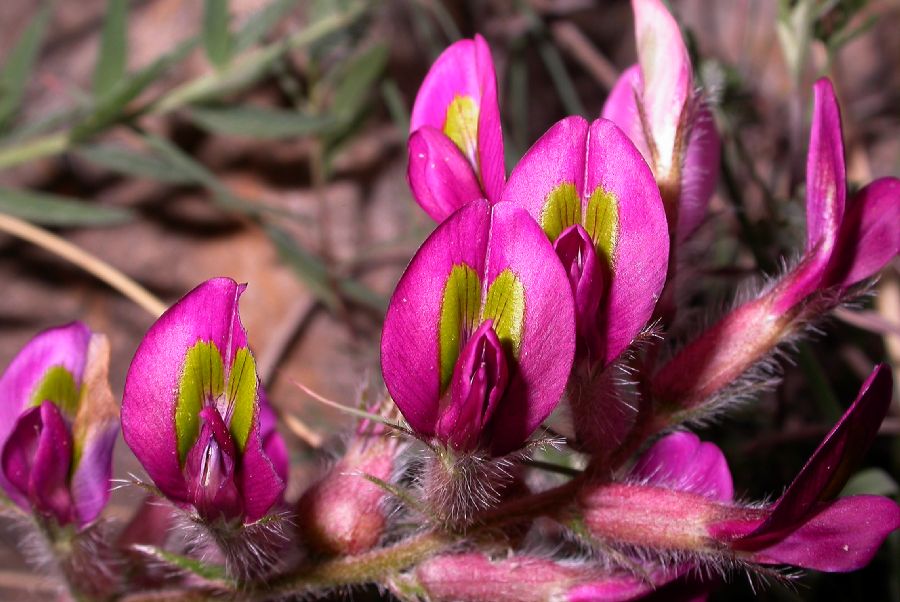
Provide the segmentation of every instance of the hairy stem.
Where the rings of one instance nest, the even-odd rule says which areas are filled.
[[[501,527],[549,513],[572,502],[584,479],[581,475],[555,488],[514,500],[482,513],[476,520],[474,526],[467,530],[465,534],[434,530],[417,535],[388,547],[359,555],[331,560],[302,567],[298,571],[270,580],[266,588],[254,592],[253,600],[265,600],[274,596],[313,592],[343,586],[383,582],[388,578],[435,555],[459,543],[464,538],[468,540],[489,536],[491,532]]]

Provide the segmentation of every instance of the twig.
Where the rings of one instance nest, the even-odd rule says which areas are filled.
[[[280,417],[291,432],[310,446],[315,449],[320,448],[323,442],[323,437],[308,426],[298,418],[292,414],[285,412],[280,414]]]
[[[612,62],[602,54],[584,33],[573,23],[566,21],[561,21],[551,25],[551,31],[555,40],[560,47],[567,52],[575,59],[593,76],[595,80],[609,90],[613,88],[619,76],[618,70]]]
[[[155,317],[159,317],[167,308],[166,304],[135,281],[99,258],[58,236],[48,231],[12,216],[0,214],[0,230],[27,241],[47,250],[78,266],[103,281]]]
[[[317,302],[314,297],[304,297],[293,303],[275,330],[274,340],[268,342],[264,350],[258,354],[257,371],[260,381],[266,384],[270,384],[272,378],[288,347],[292,343],[299,328],[303,324]]]

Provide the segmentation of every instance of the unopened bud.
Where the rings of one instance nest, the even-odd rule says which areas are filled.
[[[375,434],[358,434],[351,443],[347,453],[321,480],[305,492],[298,502],[298,519],[305,542],[319,552],[328,555],[350,555],[362,553],[376,546],[385,530],[387,519],[385,504],[386,491],[375,483],[367,479],[367,475],[386,482],[391,480],[400,450],[400,442],[383,433]]]

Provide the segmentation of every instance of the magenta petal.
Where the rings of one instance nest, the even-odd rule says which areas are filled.
[[[508,381],[508,370],[504,350],[492,327],[492,320],[487,320],[472,334],[459,356],[455,368],[447,399],[436,427],[436,436],[459,450],[472,451],[477,448],[482,431],[486,427],[506,389]]]
[[[433,435],[438,415],[438,406],[440,395],[439,323],[445,285],[454,265],[467,265],[477,274],[484,274],[492,208],[486,200],[477,200],[456,211],[435,229],[414,256],[395,289],[384,321],[381,345],[382,370],[385,383],[394,401],[412,428],[417,432],[427,436]]]
[[[691,64],[678,24],[660,0],[631,0],[635,16],[635,28],[638,54],[644,88],[641,100],[649,129],[656,147],[658,175],[665,177],[681,158],[675,156],[677,139],[682,121],[682,114],[693,92]]]
[[[854,195],[844,216],[835,250],[831,258],[825,278],[826,285],[849,286],[875,274],[900,252],[900,181],[896,178],[882,178],[871,183]]]
[[[105,506],[110,496],[112,471],[112,455],[119,429],[119,422],[110,422],[91,429],[82,444],[81,456],[72,476],[70,489],[75,509],[76,518],[80,526],[93,521],[100,513]]]
[[[287,465],[286,450],[283,460],[276,452],[270,457],[267,452],[272,448],[272,442],[263,450],[264,443],[260,438],[260,428],[252,428],[241,461],[237,477],[243,499],[245,524],[253,523],[266,515],[272,507],[282,502],[287,476]],[[280,437],[275,433],[277,439],[281,441]],[[280,447],[284,449],[283,440]]]
[[[489,47],[480,35],[474,37],[478,72],[482,94],[478,125],[478,166],[484,190],[489,200],[493,203],[499,202],[506,181],[504,149],[497,91],[497,81]]]
[[[624,131],[635,145],[648,163],[652,160],[649,150],[637,103],[637,99],[643,95],[643,84],[640,67],[636,64],[626,69],[617,80],[604,105],[601,113],[601,117],[612,121]]]
[[[719,448],[711,443],[702,442],[695,434],[688,432],[676,432],[661,439],[657,442],[640,457],[630,473],[633,478],[644,480],[649,484],[698,494],[714,500],[729,502],[733,499],[733,487],[732,478],[725,457]]]
[[[511,203],[499,203],[493,208],[486,282],[493,282],[502,271],[509,269],[523,285],[525,306],[523,330],[517,366],[512,370],[506,400],[498,407],[492,422],[492,453],[502,455],[520,447],[558,404],[569,376],[575,349],[575,320],[573,299],[566,272],[543,231],[525,210]]]
[[[573,184],[579,197],[584,193],[585,166],[587,155],[586,150],[588,131],[588,122],[581,117],[573,116],[560,120],[535,142],[513,170],[502,195],[502,200],[512,202],[527,210],[536,221],[540,222],[548,196],[554,189],[563,184]]]
[[[686,240],[702,222],[712,196],[715,191],[720,161],[721,143],[715,124],[713,116],[706,103],[701,101],[695,104],[693,119],[681,172],[681,185],[679,198],[677,234],[680,242]]]
[[[765,564],[787,564],[828,572],[845,572],[860,569],[869,563],[886,537],[900,526],[900,508],[893,500],[878,496],[860,495],[840,499],[827,505],[801,526],[776,543],[753,553],[751,560]]]
[[[442,53],[431,67],[418,92],[411,115],[410,132],[415,132],[426,125],[443,133],[449,105],[458,97],[470,97],[478,109],[477,148],[473,157],[467,157],[479,174],[489,201],[496,202],[502,190],[505,175],[502,137],[496,86],[496,76],[489,48],[481,35],[476,35],[474,39],[461,40],[453,44]]]
[[[38,407],[31,408],[20,416],[2,450],[2,469],[9,483],[17,492],[17,502],[24,507],[33,506],[37,511],[54,516],[60,524],[67,524],[73,520],[73,509],[68,487],[68,479],[72,453],[72,436],[58,408],[51,402],[45,401]]]
[[[804,260],[790,276],[785,289],[778,297],[776,311],[787,311],[823,284],[823,279],[836,245],[845,210],[846,180],[843,143],[839,109],[830,80],[822,78],[814,86],[814,105],[806,173],[807,241]]]
[[[216,409],[208,405],[200,413],[200,417],[203,422],[198,439],[188,454],[185,463],[185,472],[191,496],[190,502],[195,506],[200,516],[207,520],[222,518],[229,520],[242,514],[241,497],[235,479],[235,446],[227,427]]]
[[[263,452],[269,458],[276,473],[283,482],[287,482],[289,471],[289,453],[285,442],[277,429],[277,417],[268,401],[264,388],[261,383],[258,390],[259,434]]]
[[[807,252],[814,252],[826,258],[830,255],[836,240],[838,229],[843,218],[846,194],[846,177],[840,111],[831,82],[825,77],[814,83],[814,104],[807,164],[806,184],[807,188]]]
[[[744,539],[755,540],[777,536],[793,529],[801,522],[816,504],[836,496],[871,445],[890,406],[892,394],[892,379],[890,369],[883,363],[876,368],[863,385],[856,399],[819,446],[781,497],[773,506],[772,513],[766,521]]]
[[[188,502],[188,492],[178,459],[175,415],[177,392],[186,352],[199,341],[212,342],[221,351],[226,368],[230,365],[238,350],[247,346],[247,339],[238,314],[238,299],[245,287],[227,278],[216,278],[199,285],[163,314],[150,329],[135,353],[126,379],[121,412],[123,438],[160,490],[175,501]]]
[[[606,266],[602,266],[590,236],[579,223],[564,230],[554,243],[554,248],[567,273],[574,296],[579,353],[589,353],[591,357],[599,357],[602,353],[602,337],[600,333],[598,314],[601,300],[603,296],[605,282],[609,277]]]
[[[609,364],[628,347],[650,318],[665,281],[668,263],[669,241],[667,221],[661,198],[652,173],[640,154],[621,129],[609,121],[600,119],[592,122],[589,133],[585,191],[585,197],[589,197],[598,187],[615,196],[618,213],[618,230],[612,258],[612,275],[600,321],[605,328],[602,361]]]
[[[484,196],[472,167],[455,144],[441,132],[429,126],[425,126],[413,133],[408,142],[409,161],[407,175],[412,193],[416,201],[431,218],[440,223],[456,210],[468,203]]]

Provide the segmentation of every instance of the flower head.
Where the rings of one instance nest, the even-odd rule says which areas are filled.
[[[891,177],[874,181],[854,195],[845,209],[846,179],[839,110],[831,83],[822,78],[814,86],[814,107],[807,167],[807,242],[801,261],[757,298],[739,306],[685,347],[654,377],[653,388],[659,398],[686,408],[705,402],[754,365],[805,322],[832,308],[849,287],[875,274],[900,251],[900,180]]]
[[[748,556],[752,561],[764,564],[788,564],[830,572],[853,571],[868,564],[883,540],[900,526],[900,507],[888,498],[870,495],[858,495],[831,500],[838,495],[852,473],[871,445],[890,406],[892,393],[892,380],[888,366],[879,365],[863,385],[856,399],[825,438],[781,497],[762,513],[753,513],[724,520],[710,526],[710,532],[715,538],[729,542],[732,548]]]
[[[860,394],[781,497],[772,506],[748,507],[733,502],[731,476],[720,450],[690,434],[673,434],[657,443],[639,461],[629,476],[637,482],[587,487],[579,500],[584,523],[591,535],[659,552],[695,552],[698,559],[714,558],[725,550],[740,560],[757,564],[786,564],[830,572],[849,571],[867,565],[887,535],[900,526],[900,508],[892,499],[865,495],[834,499],[874,438],[891,402],[891,376],[886,366],[879,366],[864,384]]]
[[[254,361],[238,312],[238,300],[245,287],[227,278],[215,278],[200,285],[175,304],[151,327],[135,354],[126,379],[122,410],[123,437],[162,493],[181,506],[192,506],[204,520],[240,520],[246,524],[259,520],[281,499],[286,479],[286,457],[263,399]]]
[[[572,296],[566,275],[544,233],[524,210],[509,203],[490,204],[481,199],[463,207],[437,227],[414,256],[394,292],[385,321],[382,340],[382,368],[387,390],[415,432],[463,452],[482,449],[497,457],[518,449],[558,403],[571,367],[574,348],[574,320]]]
[[[605,366],[617,358],[631,343],[650,318],[665,281],[669,249],[665,214],[657,187],[646,163],[628,137],[612,122],[600,118],[590,124],[581,117],[569,117],[558,122],[535,143],[512,172],[502,197],[525,208],[540,225],[551,241],[567,272],[574,295],[580,355],[589,358],[591,363]]]
[[[673,244],[688,237],[701,222],[715,188],[721,144],[711,114],[703,99],[695,96],[690,59],[678,25],[661,0],[632,0],[639,63],[627,69],[613,88],[603,108],[602,117],[612,120],[625,131],[649,163],[659,184],[666,207]]]
[[[109,346],[105,336],[92,333],[82,322],[75,323],[41,332],[21,350],[0,379],[0,486],[13,501],[23,508],[54,519],[61,525],[75,523],[80,529],[95,520],[109,499],[113,447],[118,430],[117,409],[107,382]]]
[[[844,289],[875,274],[900,251],[900,178],[881,178],[864,187],[847,202],[847,183],[840,111],[831,81],[823,77],[814,84],[814,105],[807,164],[806,187],[807,240],[801,261],[776,290],[775,312],[787,312],[816,291],[831,288]]]
[[[415,198],[429,216],[439,222],[470,201],[481,198],[498,202],[505,180],[504,153],[498,103],[496,77],[489,47],[479,34],[472,39],[460,40],[446,49],[433,64],[419,90],[413,107],[410,126],[408,179]]]

